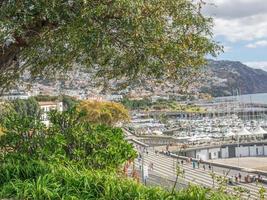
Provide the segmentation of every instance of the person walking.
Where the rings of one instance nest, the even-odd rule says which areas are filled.
[[[192,163],[193,169],[195,169],[195,165],[196,165],[194,160]]]
[[[208,168],[209,166],[209,170],[211,170],[211,164],[209,164]]]
[[[228,178],[228,183],[231,185],[233,185],[233,176],[232,176]]]
[[[235,175],[235,182],[238,183],[238,177],[239,176]]]
[[[241,174],[241,173],[238,174],[239,182],[241,182],[242,175]]]
[[[150,165],[150,169],[153,170],[154,169],[153,166],[153,162],[151,162]]]
[[[206,168],[204,163],[203,165],[203,169],[205,172],[205,168]]]

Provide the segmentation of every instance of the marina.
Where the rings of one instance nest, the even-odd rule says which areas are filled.
[[[169,111],[157,111],[143,112],[138,114],[134,113],[132,115],[133,119],[127,128],[138,137],[138,140],[155,147],[161,151],[165,151],[166,145],[169,151],[178,155],[203,160],[214,160],[249,157],[262,157],[267,156],[267,105],[262,102],[253,102],[251,97],[249,102],[241,101],[241,97],[234,97],[230,98],[216,98],[211,101],[189,102],[189,104],[193,103],[198,106],[204,108],[205,112],[194,112],[190,113]]]

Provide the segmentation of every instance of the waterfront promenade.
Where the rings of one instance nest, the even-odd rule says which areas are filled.
[[[267,157],[242,157],[240,158],[236,158],[218,159],[213,161],[220,164],[222,164],[236,166],[240,165],[239,166],[244,168],[253,169],[257,170],[266,171],[266,175],[267,173]]]
[[[126,137],[132,141],[137,149],[142,155],[142,159],[135,159],[135,166],[137,170],[141,171],[142,160],[143,158],[143,164],[149,167],[153,162],[153,169],[149,168],[148,172],[149,176],[146,182],[150,185],[155,185],[168,188],[169,189],[173,187],[176,177],[176,172],[177,160],[181,168],[185,172],[184,176],[180,176],[179,179],[177,188],[181,188],[186,187],[189,183],[203,186],[204,187],[213,188],[213,187],[217,188],[220,186],[217,181],[212,178],[212,172],[217,176],[223,177],[227,173],[227,179],[233,177],[233,178],[240,173],[242,177],[238,183],[235,183],[235,179],[233,185],[226,184],[226,191],[233,194],[236,194],[236,190],[243,190],[242,199],[259,199],[259,190],[262,185],[265,189],[265,199],[267,196],[267,184],[262,183],[258,184],[254,182],[252,183],[246,183],[244,177],[248,175],[253,175],[257,176],[257,174],[250,173],[242,171],[237,169],[226,167],[219,166],[215,166],[215,163],[211,163],[211,170],[209,170],[208,164],[205,164],[205,171],[201,163],[198,169],[197,165],[193,170],[192,162],[188,163],[184,161],[182,166],[181,160],[174,157],[159,153],[155,154],[155,149],[159,152],[167,146],[150,147],[146,144],[138,141],[138,138],[128,131],[124,130]],[[141,173],[140,176],[141,179]]]
[[[209,165],[205,164],[205,171],[202,163],[198,169],[197,165],[193,170],[192,163],[188,163],[184,162],[184,165],[180,164],[181,168],[185,171],[185,175],[179,177],[179,183],[182,184],[182,187],[190,183],[212,188],[213,187],[218,187],[219,185],[212,177],[211,173],[213,172],[216,175],[220,176],[224,176],[224,174],[228,173],[228,177],[234,177],[240,173],[242,177],[241,182],[235,183],[235,179],[233,185],[227,184],[227,192],[237,193],[233,192],[238,188],[247,191],[242,194],[243,199],[259,199],[259,190],[261,185],[267,189],[267,184],[245,183],[244,177],[249,174],[246,172],[220,167],[216,167],[212,166],[213,170],[209,170],[208,166]],[[143,153],[144,165],[149,166],[153,163],[153,169],[149,168],[149,177],[147,181],[155,184],[153,185],[159,185],[164,186],[167,180],[170,184],[175,181],[176,175],[176,169],[177,159],[166,155],[160,154],[156,154],[152,150],[148,150],[148,155],[147,153]],[[136,160],[135,164],[138,170],[142,162]],[[160,183],[158,182],[163,179],[166,179],[165,183]],[[265,191],[265,198],[267,194]]]

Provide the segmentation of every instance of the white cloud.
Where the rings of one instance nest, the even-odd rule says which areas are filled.
[[[245,46],[248,48],[252,48],[263,47],[267,47],[267,40],[262,40],[252,43],[250,43]]]
[[[215,36],[220,36],[225,37],[228,41],[235,42],[240,41],[244,41],[263,40],[267,35],[267,0],[234,0],[236,1],[228,0],[208,0],[208,3],[216,4],[216,6],[208,4],[205,7],[203,12],[207,15],[214,17],[214,23],[215,25],[214,30]]]
[[[214,23],[215,21],[215,25],[214,29],[215,35],[219,36],[223,36],[228,40],[232,42],[243,41],[249,41],[261,39],[265,38],[267,35],[267,14],[263,14],[261,15],[252,16],[245,18],[228,20],[228,19],[215,18]]]
[[[223,49],[224,47],[224,52],[231,52],[232,48],[231,46],[224,46]]]
[[[232,19],[246,17],[256,15],[258,14],[262,14],[266,13],[267,7],[267,1],[265,0],[214,0],[205,0],[207,3],[204,9],[204,12],[209,15],[215,16],[217,18]]]
[[[261,69],[267,71],[267,61],[262,61],[256,62],[252,61],[254,62],[245,62],[244,64],[252,68],[259,69]]]

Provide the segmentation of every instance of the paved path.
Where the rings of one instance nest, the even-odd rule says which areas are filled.
[[[149,151],[148,154],[144,153],[143,156],[145,165],[149,166],[152,161],[153,165],[153,170],[149,170],[149,174],[155,175],[170,180],[174,181],[176,176],[176,167],[177,159],[164,155],[160,154],[156,155],[153,151]],[[179,176],[180,181],[182,181],[186,184],[191,183],[201,185],[207,187],[217,187],[220,185],[213,180],[211,174],[212,171],[208,169],[208,165],[206,165],[206,170],[204,170],[201,163],[199,170],[197,167],[193,170],[192,164],[185,163],[187,164],[179,165],[185,170],[185,174],[184,178]],[[234,189],[237,187],[241,187],[249,191],[250,191],[250,195],[244,193],[244,199],[259,199],[259,185],[256,185],[256,183],[245,183],[241,181],[240,183],[236,183],[232,186],[233,185],[227,185],[227,191],[234,193]],[[228,170],[220,167],[214,167],[213,170],[216,175],[223,176],[223,172]],[[244,176],[247,175],[246,173],[234,170],[230,170],[228,176],[234,176],[240,172],[242,175],[242,179],[244,182]],[[136,161],[136,167],[139,168],[142,162]],[[267,189],[267,185],[263,185]],[[267,193],[265,193],[265,197],[267,197]]]
[[[157,182],[163,178],[167,180],[167,182],[158,183],[155,185],[167,186],[163,184],[170,184],[170,182],[174,182],[176,177],[176,171],[177,159],[172,157],[160,154],[156,155],[152,149],[148,149],[148,154],[144,153],[143,156],[145,165],[149,166],[152,161],[153,165],[153,170],[149,170],[149,176],[150,182]],[[193,169],[191,162],[190,164],[184,162],[184,165],[180,165],[182,169],[184,169],[185,173],[184,177],[179,177],[179,182],[183,188],[189,183],[201,185],[205,187],[217,187],[220,185],[215,181],[213,181],[211,174],[212,171],[208,169],[208,165],[206,165],[206,169],[204,171],[202,163],[199,168]],[[237,170],[230,170],[226,168],[218,167],[213,167],[213,172],[218,176],[224,176],[224,173],[228,173],[229,177],[237,175],[239,173],[241,173],[243,181],[234,185],[227,185],[227,191],[233,194],[236,187],[240,187],[244,189],[249,191],[249,194],[244,194],[242,199],[259,199],[259,190],[260,186],[255,183],[244,183],[244,178],[247,174],[246,172],[242,172]],[[125,130],[127,138],[136,139],[136,137],[129,132]],[[137,168],[140,168],[141,163],[136,160],[135,164]],[[263,187],[267,190],[267,185],[264,183]],[[267,199],[267,192],[265,192],[265,199]],[[159,176],[161,178],[155,178]]]
[[[238,166],[238,165],[245,168],[252,169],[260,170],[265,171],[267,172],[267,157],[241,157],[239,158],[233,158],[223,159],[213,160],[217,163],[225,164],[234,166]]]

